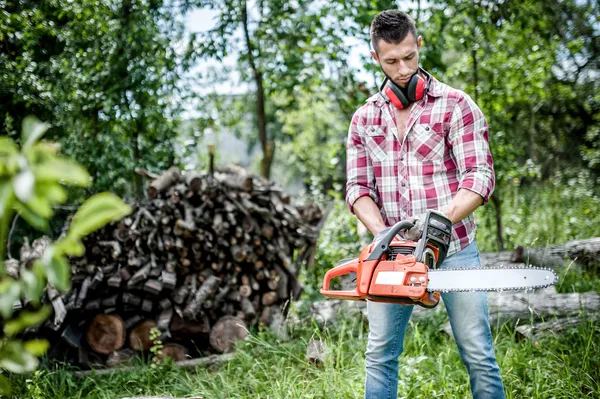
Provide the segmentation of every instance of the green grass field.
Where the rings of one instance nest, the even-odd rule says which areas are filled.
[[[179,369],[166,363],[156,368],[141,362],[137,371],[103,376],[76,377],[64,368],[39,371],[32,375],[15,379],[15,398],[96,398],[111,399],[131,396],[160,395],[180,397],[227,398],[360,398],[363,394],[364,368],[364,353],[368,331],[364,320],[357,316],[342,316],[335,326],[320,328],[313,319],[307,318],[291,327],[291,341],[281,342],[269,331],[254,332],[247,341],[241,343],[233,360],[213,368]],[[494,343],[508,398],[600,398],[600,324],[589,319],[578,327],[560,336],[550,336],[537,342],[519,341],[511,327],[507,325],[494,327]],[[438,330],[446,319],[445,311],[431,310],[431,316],[411,322],[406,341],[405,352],[401,358],[399,393],[401,398],[469,398],[468,376],[460,360],[454,341]],[[313,337],[324,341],[328,348],[325,364],[320,368],[310,365],[305,359],[306,346]]]

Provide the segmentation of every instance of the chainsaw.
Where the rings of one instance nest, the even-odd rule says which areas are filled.
[[[354,300],[396,303],[408,305],[416,304],[428,308],[434,308],[440,301],[440,292],[466,291],[470,292],[483,291],[528,290],[547,287],[556,283],[558,277],[552,269],[528,266],[520,267],[452,268],[438,268],[446,258],[451,239],[452,225],[450,220],[437,212],[428,212],[425,218],[421,237],[417,242],[401,239],[397,235],[400,231],[411,229],[415,225],[408,221],[399,221],[379,240],[363,248],[358,258],[342,260],[333,268],[326,272],[320,293],[327,297]],[[352,273],[356,275],[356,288],[352,290],[330,290],[331,279]]]

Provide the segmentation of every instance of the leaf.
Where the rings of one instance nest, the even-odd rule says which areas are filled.
[[[43,218],[39,215],[31,211],[26,205],[20,202],[16,201],[13,204],[14,209],[18,212],[21,217],[26,220],[27,223],[38,230],[45,232],[49,232],[49,224],[47,220]]]
[[[57,157],[51,157],[38,164],[34,165],[34,171],[37,181],[45,181],[60,182],[65,184],[86,187],[91,185],[91,178],[87,171],[79,164],[73,161]]]
[[[4,376],[0,374],[0,394],[7,396],[11,396],[12,389],[10,381]]]
[[[23,292],[28,299],[35,303],[39,302],[46,284],[45,274],[40,260],[39,259],[35,261],[31,270],[23,268],[20,272],[21,276],[20,276]]]
[[[8,340],[0,349],[0,366],[10,372],[22,374],[23,373],[32,371],[38,366],[38,359],[25,350],[21,341],[15,340]]]
[[[57,253],[62,255],[77,256],[82,256],[85,252],[85,248],[81,241],[77,238],[70,235],[68,235],[57,242],[53,244]]]
[[[111,193],[99,193],[85,201],[78,210],[74,217],[68,234],[75,238],[80,239],[90,233],[104,226],[110,222],[119,220],[132,212],[131,207],[123,202],[119,197]]]
[[[53,204],[60,204],[65,202],[67,198],[67,192],[60,184],[47,182],[36,185],[36,193],[40,196],[46,198]]]
[[[19,153],[18,147],[16,145],[13,140],[7,137],[0,137],[0,176],[10,176],[14,174],[18,169],[18,161],[17,161]]]
[[[40,120],[33,116],[28,116],[24,118],[22,125],[22,135],[23,151],[28,149],[39,140],[50,127],[50,124],[44,122],[38,121]]]
[[[7,319],[14,313],[13,304],[20,298],[21,290],[20,284],[16,281],[11,278],[5,277],[0,284],[0,315],[5,319]]]
[[[51,245],[46,251],[42,257],[42,262],[45,267],[48,282],[55,286],[60,291],[65,292],[69,290],[70,286],[70,267],[67,259],[63,256],[56,253],[54,248]],[[47,253],[51,254],[48,257]],[[49,258],[49,261],[45,260]]]
[[[21,311],[16,319],[13,319],[6,322],[4,326],[4,331],[7,336],[13,336],[21,332],[26,328],[33,326],[38,325],[45,321],[52,313],[52,307],[49,305],[45,305],[37,311]]]
[[[0,182],[0,220],[4,220],[3,218],[7,211],[11,206],[10,202],[13,194],[12,185],[8,179],[2,179]]]
[[[31,199],[34,194],[34,190],[35,178],[34,174],[31,169],[27,168],[23,168],[13,179],[13,184],[14,192],[16,196],[21,202],[25,203]]]
[[[24,343],[24,347],[27,352],[34,356],[40,356],[46,353],[49,347],[49,342],[46,340],[38,339],[34,339]]]

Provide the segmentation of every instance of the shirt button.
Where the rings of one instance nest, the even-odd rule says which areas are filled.
[[[431,130],[430,129],[428,125],[425,129],[427,131]]]
[[[403,188],[404,187],[406,186],[406,183],[403,183],[401,184]]]

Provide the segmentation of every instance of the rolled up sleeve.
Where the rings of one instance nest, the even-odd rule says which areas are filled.
[[[488,202],[489,198],[493,192],[495,184],[495,178],[492,155],[490,150],[488,132],[488,125],[484,116],[479,108],[468,95],[463,94],[453,109],[450,130],[448,138],[452,153],[460,173],[459,189],[467,189],[478,194],[483,198],[484,204]]]
[[[346,191],[346,201],[352,213],[354,213],[353,206],[356,200],[363,196],[370,196],[378,207],[381,207],[380,199],[376,187],[374,174],[372,165],[364,147],[364,144],[360,133],[364,131],[364,126],[361,121],[360,108],[353,116],[349,129],[347,143],[347,159],[346,170],[347,174]]]

